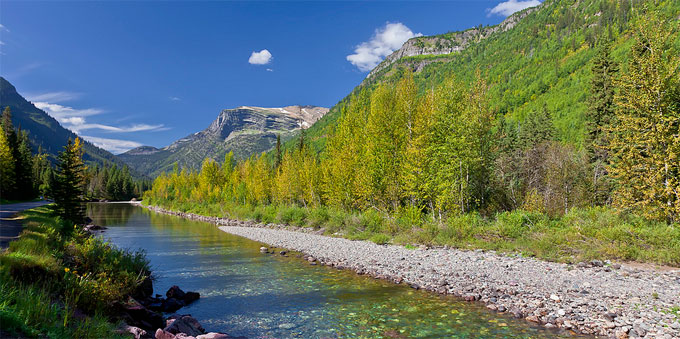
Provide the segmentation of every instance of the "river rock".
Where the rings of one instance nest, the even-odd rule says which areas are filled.
[[[162,315],[156,312],[154,312],[148,309],[136,300],[130,297],[126,302],[117,304],[117,308],[121,315],[121,317],[127,324],[144,329],[148,331],[152,331],[156,328],[163,327],[164,324]]]
[[[296,324],[290,323],[284,323],[277,326],[281,329],[288,330],[296,327]]]
[[[139,327],[127,325],[128,324],[123,324],[116,329],[116,333],[118,333],[123,335],[130,334],[136,339],[145,338],[147,334],[147,332]]]
[[[195,318],[191,317],[191,315],[172,315],[168,320],[168,326],[163,330],[176,335],[176,334],[183,333],[189,336],[193,336],[195,337],[202,334],[205,334],[205,330]]]
[[[154,338],[157,339],[175,339],[176,337],[175,335],[162,329],[158,328],[155,333]]]
[[[153,293],[153,283],[151,278],[150,277],[146,277],[138,286],[133,295],[133,297],[134,297],[139,300],[143,300],[152,297]]]
[[[185,305],[184,301],[174,298],[167,298],[163,303],[163,312],[169,313],[174,312],[185,306]]]
[[[181,300],[185,299],[184,298],[186,293],[182,290],[176,285],[172,285],[166,293],[166,297],[169,298],[175,298]]]
[[[196,300],[200,299],[200,295],[198,292],[188,291],[185,295],[183,300],[187,305],[191,303]]]

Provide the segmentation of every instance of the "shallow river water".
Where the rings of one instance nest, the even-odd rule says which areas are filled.
[[[483,305],[463,302],[455,298],[422,291],[323,266],[312,266],[303,260],[294,256],[267,255],[259,253],[260,243],[222,232],[214,225],[156,213],[130,204],[104,204],[94,203],[88,205],[88,214],[97,224],[109,227],[102,235],[118,247],[145,250],[157,280],[154,284],[155,293],[162,294],[172,285],[179,285],[182,289],[200,292],[201,299],[177,312],[194,315],[208,331],[221,331],[250,338],[456,338],[565,338],[574,336],[531,326],[527,322],[489,311]]]

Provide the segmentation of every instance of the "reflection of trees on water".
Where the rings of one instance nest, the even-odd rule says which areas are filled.
[[[109,203],[88,203],[86,209],[86,215],[93,219],[94,224],[102,226],[117,225],[127,224],[132,215],[138,213],[142,209],[129,204]]]

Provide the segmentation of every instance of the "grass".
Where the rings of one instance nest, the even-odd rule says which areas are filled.
[[[409,246],[423,244],[434,246],[448,246],[461,249],[475,249],[494,250],[502,253],[517,254],[551,261],[571,263],[596,259],[602,260],[635,261],[680,267],[680,225],[647,220],[641,217],[606,207],[574,208],[565,215],[553,218],[543,214],[519,210],[499,213],[492,217],[486,218],[474,213],[453,216],[443,220],[434,220],[430,217],[421,215],[418,210],[405,208],[395,215],[386,215],[374,210],[368,210],[363,212],[338,210],[326,207],[312,208],[284,205],[253,206],[227,202],[212,204],[164,204],[151,201],[165,208],[204,215],[224,217],[268,223],[279,223],[303,227],[324,228],[326,234],[343,236],[350,239],[369,240],[380,244],[391,243]]]
[[[121,250],[95,237],[88,237],[74,225],[52,215],[50,207],[41,207],[22,212],[25,229],[18,240],[11,242],[8,250],[0,253],[0,321],[4,333],[17,336],[71,338],[102,338],[116,337],[112,306],[115,301],[123,300],[135,290],[141,281],[150,274],[149,265],[143,253]]]

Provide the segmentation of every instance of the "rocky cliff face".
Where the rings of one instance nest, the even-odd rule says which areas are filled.
[[[199,168],[203,160],[208,157],[221,161],[226,153],[232,150],[237,158],[245,158],[251,155],[269,150],[275,146],[277,135],[281,135],[282,139],[291,138],[299,129],[309,127],[328,112],[328,108],[313,106],[290,106],[279,108],[269,108],[246,106],[223,110],[208,128],[178,140],[168,146],[161,149],[149,146],[139,147],[119,155],[121,159],[137,170],[152,176],[156,176],[162,172],[171,170],[175,162],[182,168]]]
[[[494,26],[473,28],[460,32],[453,32],[440,35],[432,36],[415,37],[406,41],[402,47],[390,55],[371,71],[367,77],[368,80],[401,58],[408,57],[426,55],[444,55],[459,52],[467,48],[470,44],[487,38],[496,33],[506,31],[512,29],[518,22],[529,14],[539,9],[542,4],[535,7],[529,8],[511,15],[499,24]]]

